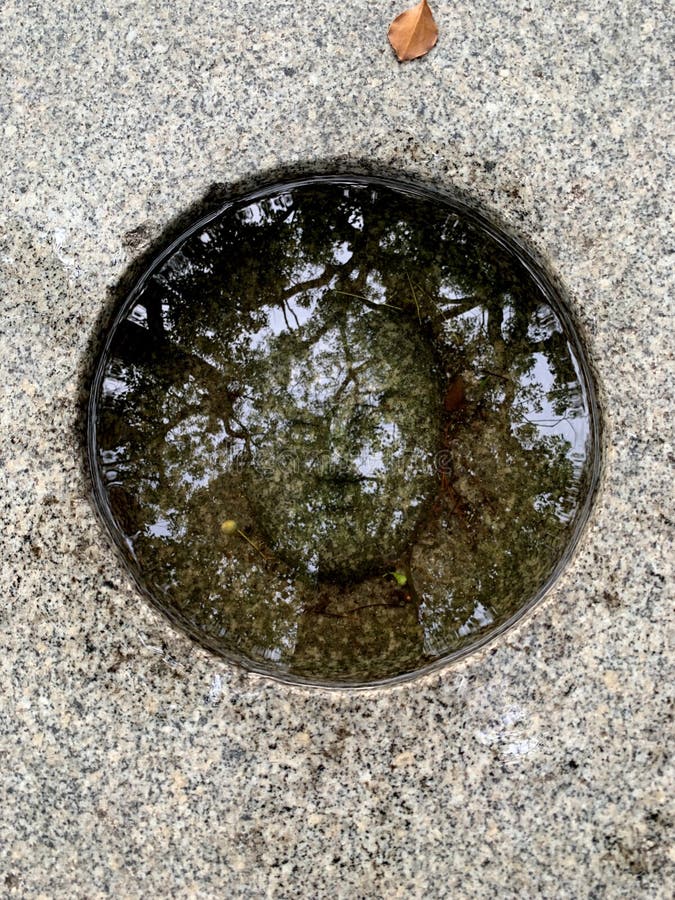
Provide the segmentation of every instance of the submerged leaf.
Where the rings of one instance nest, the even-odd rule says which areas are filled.
[[[396,570],[389,573],[394,578],[396,582],[399,587],[406,585],[407,581],[407,577],[406,573],[401,570]]]
[[[422,0],[416,6],[402,13],[393,20],[388,32],[388,38],[400,61],[410,60],[424,55],[436,44],[438,37],[438,30],[427,0]]]
[[[461,375],[451,383],[444,397],[444,408],[447,412],[451,412],[459,408],[464,404],[466,399],[464,382]]]

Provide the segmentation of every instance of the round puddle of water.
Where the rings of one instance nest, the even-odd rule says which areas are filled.
[[[304,683],[360,685],[406,678],[470,651],[510,625],[544,593],[569,556],[588,511],[598,472],[598,418],[592,379],[567,309],[549,279],[517,241],[454,198],[393,180],[331,175],[272,185],[232,201],[194,225],[158,256],[121,305],[105,341],[90,395],[88,446],[97,506],[136,582],[150,601],[203,646],[254,671]]]

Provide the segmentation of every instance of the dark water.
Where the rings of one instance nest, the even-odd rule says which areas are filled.
[[[154,263],[119,311],[99,364],[90,407],[90,451],[98,506],[142,591],[172,620],[207,647],[259,671],[306,681],[356,684],[394,678],[419,670],[483,641],[532,602],[556,573],[586,513],[597,466],[597,426],[590,382],[567,316],[547,280],[510,240],[448,199],[390,182],[335,177],[270,187],[233,203],[198,224]]]

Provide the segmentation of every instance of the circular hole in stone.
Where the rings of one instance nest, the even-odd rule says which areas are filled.
[[[228,203],[189,229],[154,261],[119,308],[98,364],[90,400],[89,449],[97,507],[144,594],[177,625],[209,649],[256,671],[307,683],[358,685],[405,678],[474,649],[513,622],[542,595],[568,557],[588,511],[598,472],[598,422],[592,380],[569,315],[551,282],[516,241],[452,197],[391,180],[334,176],[275,184]]]

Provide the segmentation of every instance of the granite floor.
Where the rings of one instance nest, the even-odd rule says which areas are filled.
[[[507,2],[432,3],[442,35],[428,58],[400,66],[385,41],[388,23],[402,7],[394,3],[221,0],[106,2],[4,0],[0,12],[0,314],[0,545],[2,554],[0,624],[0,897],[477,898],[664,898],[673,895],[673,775],[667,756],[672,737],[672,393],[673,375],[671,236],[672,29],[664,0],[607,3],[554,0],[540,7]],[[243,673],[192,645],[144,603],[111,553],[92,508],[81,452],[82,391],[98,329],[122,275],[165,226],[211,190],[277,170],[320,168],[328,163],[349,170],[393,171],[464,191],[521,234],[564,282],[596,367],[605,421],[605,470],[591,521],[565,574],[529,617],[483,651],[448,669],[395,688],[358,692],[304,690]]]

